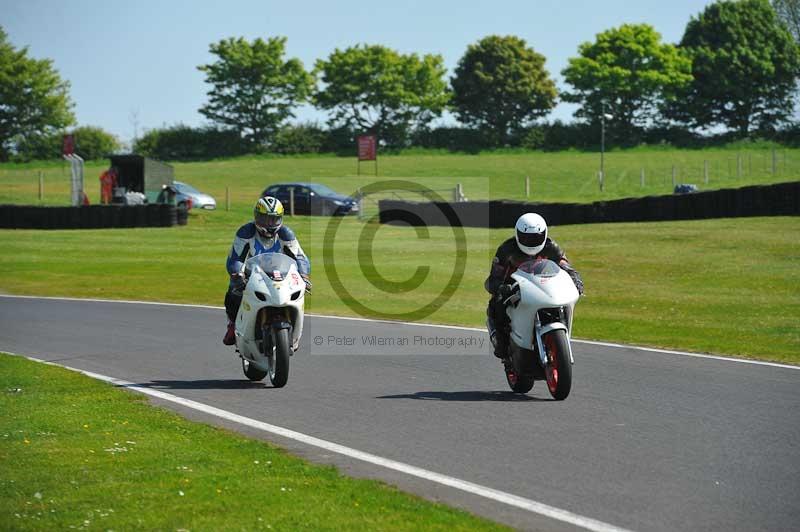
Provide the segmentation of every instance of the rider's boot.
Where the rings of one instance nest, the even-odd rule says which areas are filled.
[[[498,331],[494,325],[494,321],[490,317],[487,321],[487,327],[491,344],[493,347],[493,353],[497,358],[502,359],[506,357],[507,347],[507,343],[504,339],[502,333]]]
[[[490,338],[494,339],[493,343],[494,349],[494,356],[501,360],[506,358],[508,353],[508,341],[507,336],[498,331],[494,331],[496,332]]]
[[[229,346],[235,344],[235,323],[229,320],[228,322],[227,329],[226,333],[223,339],[223,344]]]

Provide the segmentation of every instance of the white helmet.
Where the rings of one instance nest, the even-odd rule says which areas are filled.
[[[535,213],[526,213],[518,219],[515,226],[516,232],[515,236],[518,246],[522,252],[530,256],[535,256],[539,254],[544,247],[547,237],[547,224],[543,217]]]

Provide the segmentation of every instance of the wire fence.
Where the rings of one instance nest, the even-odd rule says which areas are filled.
[[[639,196],[670,194],[680,185],[695,185],[699,191],[800,180],[800,152],[795,149],[757,149],[747,150],[644,150],[614,151],[606,153],[604,158],[604,172],[601,173],[601,158],[599,153],[541,153],[534,161],[526,162],[525,168],[516,168],[510,183],[503,179],[493,180],[491,197],[536,201],[586,202]]]
[[[791,156],[787,150],[771,149],[725,153],[707,154],[670,161],[659,160],[655,162],[645,158],[635,161],[614,162],[615,153],[606,155],[607,164],[604,179],[616,181],[616,185],[624,185],[630,188],[656,186],[667,189],[682,183],[689,183],[716,188],[723,186],[735,186],[772,182],[781,179],[800,178],[800,159]]]

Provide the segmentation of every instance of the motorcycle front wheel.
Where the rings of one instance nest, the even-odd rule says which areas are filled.
[[[551,396],[556,400],[563,400],[569,395],[571,388],[572,376],[571,371],[572,367],[570,362],[569,355],[568,339],[564,330],[558,329],[545,334],[542,339],[547,358],[547,366],[545,370],[547,385]]]
[[[291,346],[288,329],[279,329],[274,331],[274,352],[266,354],[270,362],[270,370],[268,374],[271,383],[276,389],[285,386],[288,380],[289,368],[289,359],[291,352]],[[273,332],[266,328],[263,333],[265,338]]]

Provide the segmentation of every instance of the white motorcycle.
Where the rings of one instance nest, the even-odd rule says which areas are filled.
[[[306,285],[298,272],[296,262],[289,256],[278,253],[264,253],[250,258],[245,262],[244,273],[247,280],[235,325],[236,349],[241,359],[244,373],[249,380],[258,381],[268,376],[272,385],[277,388],[282,387],[287,383],[290,357],[297,348],[302,334],[304,315],[304,300]]]
[[[571,391],[573,357],[570,344],[574,307],[580,296],[572,278],[554,262],[546,259],[534,259],[521,264],[511,276],[514,281],[511,294],[506,300],[506,311],[510,319],[510,339],[508,356],[504,359],[505,371],[508,383],[514,392],[527,393],[533,386],[535,380],[546,380],[549,391],[555,400],[564,400]]]

